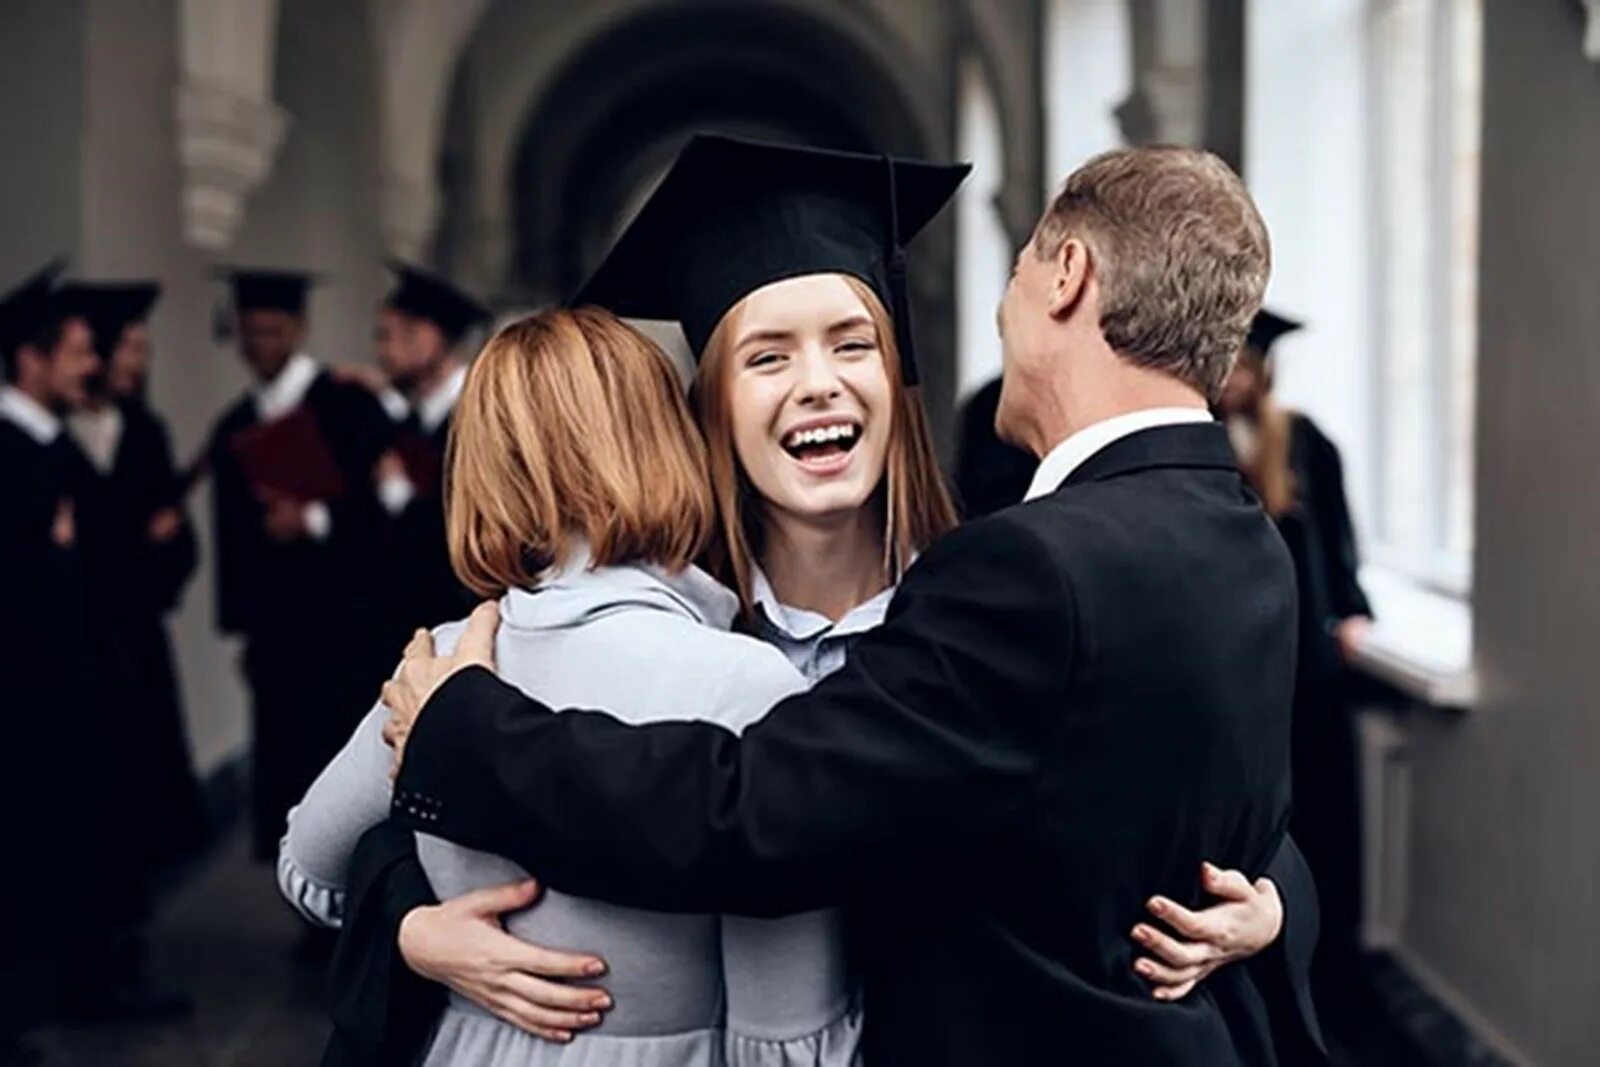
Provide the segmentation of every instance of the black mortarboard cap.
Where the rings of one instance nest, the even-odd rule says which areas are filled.
[[[396,276],[396,285],[383,300],[386,305],[404,314],[423,319],[435,324],[451,344],[458,342],[467,331],[490,317],[489,309],[459,288],[439,276],[391,257],[386,264]]]
[[[66,313],[67,309],[57,289],[57,281],[68,265],[65,257],[58,257],[31,275],[0,297],[0,351],[8,353],[43,330]]]
[[[949,201],[971,167],[700,134],[690,140],[647,202],[572,303],[602,305],[620,316],[679,321],[697,358],[723,315],[747,294],[772,282],[813,273],[837,272],[855,276],[873,289],[893,316],[905,383],[916,384],[917,377],[905,276],[904,247]]]
[[[161,285],[154,281],[127,281],[123,282],[73,282],[63,286],[66,298],[87,320],[93,333],[96,351],[104,358],[109,358],[125,328],[130,324],[146,320],[161,292]]]
[[[1264,355],[1269,354],[1272,346],[1281,336],[1302,329],[1305,323],[1282,316],[1262,307],[1253,320],[1246,339],[1247,345],[1256,349]]]
[[[239,312],[251,310],[276,310],[298,315],[305,313],[309,288],[321,282],[320,275],[308,272],[272,269],[261,269],[229,266],[217,269],[217,276],[228,281],[232,289],[235,310]]]

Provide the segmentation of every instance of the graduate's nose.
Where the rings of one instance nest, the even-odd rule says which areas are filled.
[[[826,353],[807,351],[800,356],[800,378],[796,396],[802,404],[815,405],[835,399],[842,393],[843,386],[833,362]]]

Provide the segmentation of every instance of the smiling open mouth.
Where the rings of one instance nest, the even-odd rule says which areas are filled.
[[[842,421],[837,423],[794,430],[785,435],[781,442],[782,447],[794,458],[803,462],[825,460],[846,454],[854,448],[861,438],[862,428],[858,423]]]

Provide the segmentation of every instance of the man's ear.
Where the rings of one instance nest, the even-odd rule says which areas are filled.
[[[1053,259],[1053,277],[1048,311],[1053,318],[1063,319],[1071,315],[1086,295],[1091,271],[1090,253],[1087,245],[1080,238],[1069,236],[1062,240],[1061,245]]]

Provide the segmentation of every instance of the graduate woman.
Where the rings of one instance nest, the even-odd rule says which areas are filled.
[[[633,317],[678,320],[700,362],[693,390],[707,443],[721,526],[709,557],[715,574],[740,593],[744,627],[781,650],[810,683],[841,666],[852,639],[881,622],[900,574],[914,556],[954,524],[918,394],[904,296],[901,246],[942,208],[965,173],[964,169],[700,136],[684,153],[578,298]],[[350,905],[359,936],[346,935],[340,959],[347,967],[342,984],[389,988],[383,966],[403,915],[399,946],[410,966],[497,1011],[562,1036],[585,1025],[534,975],[557,977],[577,961],[545,952],[485,953],[484,914],[450,903],[431,908],[425,883],[408,873],[406,837],[380,830],[363,842],[363,867],[377,877]],[[851,994],[835,951],[807,958],[756,920],[724,918],[742,936],[726,951],[731,1058],[751,1062],[760,1048],[739,1042],[738,1033],[760,1028],[761,1005],[744,995],[764,969],[814,964],[808,996],[824,1002]],[[1274,890],[1218,873],[1214,884],[1234,898],[1227,908],[1250,930],[1241,956],[1272,941],[1281,915]],[[1140,970],[1168,995],[1185,993],[1195,978],[1235,952],[1208,945],[1194,947],[1210,965],[1184,968],[1144,960]],[[350,1029],[383,1029],[381,1020],[400,1015],[352,1003],[339,1022]],[[813,914],[807,920],[840,941],[837,914]],[[1156,946],[1181,955],[1158,933]]]

